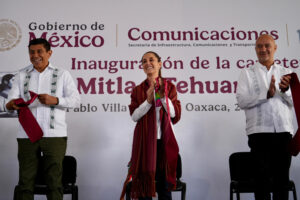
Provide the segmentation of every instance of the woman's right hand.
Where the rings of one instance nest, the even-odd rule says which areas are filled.
[[[147,100],[149,104],[151,104],[153,100],[154,96],[154,83],[152,80],[150,83],[150,87],[148,89],[146,93],[147,93]]]

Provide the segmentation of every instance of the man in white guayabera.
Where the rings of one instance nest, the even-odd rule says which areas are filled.
[[[39,38],[30,41],[28,48],[31,65],[23,69],[17,74],[11,90],[8,96],[8,102],[6,105],[7,110],[18,110],[20,123],[17,136],[18,146],[19,174],[19,183],[17,189],[16,195],[14,199],[33,200],[34,198],[33,192],[35,179],[38,169],[38,158],[42,154],[44,159],[43,170],[46,183],[48,187],[47,200],[63,200],[62,181],[62,163],[66,152],[67,140],[67,127],[65,119],[65,110],[68,108],[79,106],[80,98],[77,88],[69,72],[53,65],[49,62],[52,52],[49,42],[47,40]],[[27,111],[31,112],[31,122],[36,122],[27,124],[28,119],[23,119],[26,123],[22,123],[20,117],[24,109],[21,110],[19,104],[17,103],[20,99],[26,101],[32,99],[31,92],[38,94],[36,99],[32,104],[28,106]],[[33,123],[40,134],[38,139],[32,140],[33,131],[32,131]],[[29,130],[26,126],[30,126]]]
[[[248,143],[254,158],[253,162],[255,175],[254,178],[256,183],[255,200],[270,200],[271,196],[269,188],[271,178],[275,188],[273,194],[273,200],[288,200],[288,192],[285,187],[289,179],[289,170],[291,162],[291,157],[287,147],[292,137],[293,129],[292,120],[293,116],[292,112],[293,104],[290,89],[289,87],[291,76],[286,74],[292,73],[290,70],[274,63],[274,56],[277,46],[272,36],[265,34],[258,37],[255,48],[258,59],[258,63],[242,71],[239,78],[236,96],[239,106],[245,111],[246,117],[246,132],[248,136]]]

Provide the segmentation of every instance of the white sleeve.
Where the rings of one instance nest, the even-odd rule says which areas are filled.
[[[139,107],[135,109],[131,117],[134,122],[136,122],[147,113],[150,109],[152,105],[151,103],[150,105],[146,99]]]
[[[173,118],[175,117],[175,111],[174,106],[171,100],[168,98],[169,109],[170,113],[170,117]],[[167,111],[167,107],[166,98],[164,97],[165,98],[161,98],[161,101],[163,106],[166,111]]]
[[[59,107],[70,108],[76,107],[80,105],[80,96],[75,84],[71,75],[68,71],[64,71],[63,76],[62,74],[63,82],[63,97],[59,97],[59,103],[58,105]]]
[[[250,87],[249,82],[246,70],[243,70],[240,75],[238,82],[236,97],[238,104],[241,109],[248,109],[254,107],[267,101],[267,93],[269,91],[261,87],[259,88],[260,90],[259,94],[255,93],[251,86]]]
[[[293,106],[293,101],[291,92],[290,87],[286,92],[282,92],[278,90],[276,90],[276,91],[289,106]]]

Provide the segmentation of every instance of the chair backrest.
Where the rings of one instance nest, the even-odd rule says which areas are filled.
[[[240,181],[246,181],[253,180],[254,175],[253,172],[253,161],[252,154],[249,152],[235,152],[237,153],[232,153],[229,158],[229,162],[230,174],[231,180]]]
[[[68,183],[74,184],[76,183],[77,173],[77,163],[76,159],[72,156],[65,156],[63,162],[63,173],[62,180],[63,184],[70,184]]]
[[[176,174],[176,178],[179,179],[182,177],[182,162],[180,154],[178,154],[177,167]]]
[[[63,164],[63,170],[62,181],[63,185],[70,184],[74,184],[76,183],[77,171],[77,163],[76,159],[72,156],[67,155],[64,157]],[[41,185],[45,185],[44,175],[43,170],[43,156],[41,156],[39,160],[39,167],[36,179],[36,184]]]

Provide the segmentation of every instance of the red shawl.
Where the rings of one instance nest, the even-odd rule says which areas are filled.
[[[137,123],[134,132],[131,158],[128,177],[132,176],[131,198],[148,197],[155,196],[155,183],[157,144],[157,138],[156,117],[154,101],[151,108]],[[176,173],[177,161],[179,149],[170,123],[168,118],[168,114],[163,107],[160,111],[161,120],[162,140],[164,148],[163,157],[163,166],[166,172],[166,179],[171,189],[176,188]],[[131,95],[131,103],[129,106],[130,114],[132,115],[135,109],[145,101],[147,97],[146,91],[148,90],[149,86],[148,81],[146,80],[136,87],[135,87]],[[171,82],[167,81],[167,94],[164,95],[172,101],[175,111],[175,117],[170,119],[174,125],[179,121],[181,114],[181,108],[180,101],[177,100],[177,94],[175,86]]]
[[[18,115],[19,121],[30,140],[33,143],[39,140],[43,137],[43,132],[36,119],[28,107],[38,96],[37,94],[31,91],[29,91],[31,98],[31,99],[26,102],[21,98],[17,99],[14,100],[15,104],[21,108],[18,111]]]
[[[292,95],[296,117],[298,125],[298,129],[296,133],[292,139],[289,145],[289,150],[291,154],[291,155],[295,156],[298,155],[298,154],[300,150],[300,84],[296,73],[291,73],[291,77],[290,86],[292,94]]]

